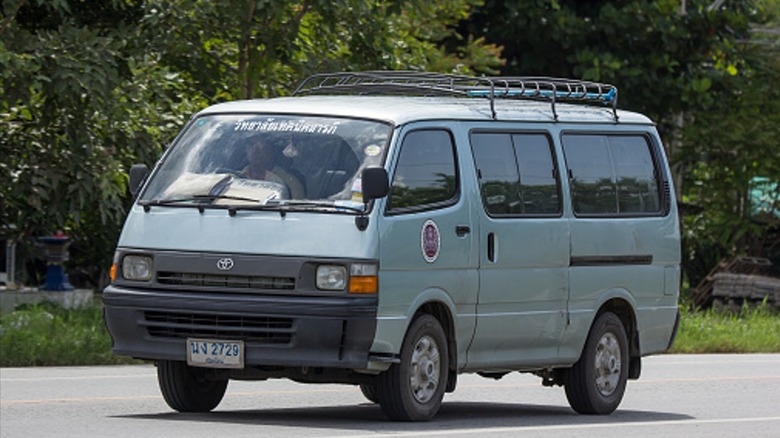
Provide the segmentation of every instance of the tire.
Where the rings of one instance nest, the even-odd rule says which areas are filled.
[[[422,314],[413,320],[402,345],[400,357],[400,363],[394,364],[389,369],[378,376],[376,390],[378,401],[384,413],[391,419],[397,421],[425,421],[431,419],[440,409],[447,383],[449,364],[448,348],[444,331],[436,318],[427,314]]]
[[[624,326],[615,314],[608,312],[600,315],[591,328],[580,358],[565,374],[565,392],[570,405],[579,414],[603,415],[610,414],[616,410],[622,399],[626,386],[629,368],[628,343]]]
[[[187,366],[185,362],[161,360],[157,366],[158,383],[166,403],[173,409],[180,412],[208,412],[215,408],[221,401],[227,388],[228,379],[207,379],[205,370]]]
[[[376,386],[373,384],[360,384],[359,386],[362,393],[367,400],[373,403],[378,403],[377,392]]]

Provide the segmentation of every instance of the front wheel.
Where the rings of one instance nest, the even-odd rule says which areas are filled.
[[[616,410],[622,399],[627,382],[629,361],[627,336],[621,320],[613,313],[607,312],[602,314],[597,318],[590,331],[580,358],[565,374],[565,391],[571,407],[580,414],[597,414],[602,415],[609,414]]]
[[[400,357],[400,363],[395,364],[377,377],[376,396],[383,411],[390,419],[398,421],[423,421],[431,419],[439,410],[447,384],[449,364],[447,341],[443,330],[437,319],[430,315],[424,314],[414,319],[403,342]]]
[[[378,403],[378,401],[376,385],[372,384],[360,384],[360,389],[365,398],[372,403]]]
[[[208,412],[215,408],[221,401],[227,388],[228,379],[224,378],[218,379],[208,378],[205,370],[188,366],[185,362],[160,360],[157,367],[158,383],[166,403],[173,409],[180,412]]]

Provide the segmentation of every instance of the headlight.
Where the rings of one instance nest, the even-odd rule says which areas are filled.
[[[347,272],[345,266],[333,265],[321,265],[317,267],[316,274],[316,285],[318,289],[325,290],[344,290],[347,284]]]
[[[122,267],[122,277],[127,280],[142,281],[149,281],[152,277],[152,261],[150,257],[138,255],[127,255],[123,258]]]

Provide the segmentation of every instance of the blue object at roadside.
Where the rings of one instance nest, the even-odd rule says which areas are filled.
[[[47,267],[45,278],[45,282],[41,289],[48,291],[65,291],[74,289],[70,283],[67,275],[64,269],[63,263],[68,260],[69,256],[68,248],[71,242],[68,237],[60,233],[57,233],[51,236],[42,237],[37,239],[44,245]]]

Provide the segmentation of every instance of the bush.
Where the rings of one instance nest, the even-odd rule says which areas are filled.
[[[678,335],[671,353],[773,353],[780,352],[780,317],[764,305],[759,307],[743,307],[739,313],[733,313],[726,311],[709,310],[696,312],[682,309],[682,317]]]
[[[80,365],[117,364],[135,363],[132,359],[115,356],[110,352],[112,343],[104,323],[101,304],[94,304],[83,308],[67,310],[53,303],[43,303],[15,311],[0,318],[0,366],[57,366]]]

